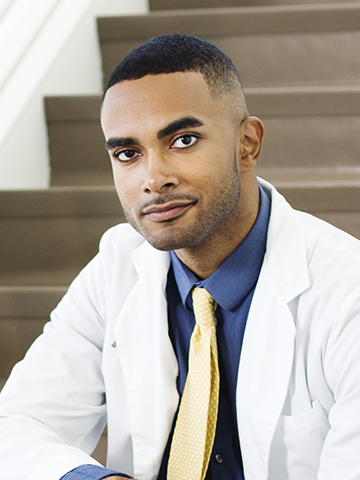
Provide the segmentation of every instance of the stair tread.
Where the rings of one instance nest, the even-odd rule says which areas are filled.
[[[282,115],[286,114],[295,115],[327,114],[331,115],[346,114],[360,114],[360,85],[319,85],[317,86],[260,87],[244,87],[245,94],[251,110],[256,108],[257,114],[272,115]],[[45,102],[48,123],[77,122],[93,121],[100,124],[99,109],[100,95],[84,96],[60,96],[46,97]]]
[[[358,153],[360,146],[360,139],[357,133],[360,126],[360,86],[356,85],[343,86],[263,87],[245,88],[250,113],[263,119],[265,126],[265,140],[258,171],[271,171],[270,180],[276,180],[279,174],[282,179],[284,170],[287,176],[298,175],[302,168],[320,180],[324,172],[328,175],[331,170],[342,177],[344,173],[350,176],[356,174],[359,169]],[[80,188],[78,184],[83,183],[83,196],[87,188],[98,189],[97,197],[101,198],[112,193],[101,193],[105,187],[112,188],[113,180],[108,154],[103,147],[103,137],[98,119],[100,96],[82,96],[78,97],[50,97],[46,99],[50,130],[50,147],[52,154],[52,185],[74,184],[72,188]],[[113,209],[118,210],[118,201],[114,192],[111,202]],[[94,128],[89,139],[89,118],[93,122]],[[77,199],[78,204],[74,209],[81,211],[83,202]],[[99,201],[94,210],[99,211],[104,202]],[[65,190],[59,191],[58,196],[65,195]],[[340,169],[338,158],[342,158],[342,164]],[[77,157],[77,162],[70,161]],[[100,144],[102,149],[96,150]]]
[[[244,6],[259,6],[299,4],[311,4],[315,3],[314,0],[150,0],[150,11],[172,10],[206,8],[210,7],[214,8]],[[316,4],[323,3],[339,3],[338,0],[316,0]],[[353,0],[343,0],[343,3],[353,3]]]
[[[119,222],[124,219],[121,208],[115,189],[113,185],[91,185],[73,186],[55,186],[45,190],[22,190],[0,191],[0,202],[1,206],[0,215],[0,219],[4,217],[27,217],[31,216],[36,217],[73,216],[97,216],[107,214],[119,215]]]
[[[145,40],[158,35],[175,32],[199,36],[215,44],[232,59],[239,72],[245,87],[301,85],[342,85],[358,83],[360,68],[358,49],[360,38],[360,2],[343,3],[247,7],[177,10],[175,16],[173,11],[153,12],[147,15],[136,15],[124,17],[104,17],[98,19],[98,27],[103,63],[104,78],[107,79],[116,64],[129,52]]]

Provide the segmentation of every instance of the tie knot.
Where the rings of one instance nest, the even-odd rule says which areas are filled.
[[[213,325],[215,324],[215,310],[217,305],[216,302],[205,288],[195,287],[192,293],[193,306],[195,317],[196,322],[200,324],[204,325],[208,324]]]

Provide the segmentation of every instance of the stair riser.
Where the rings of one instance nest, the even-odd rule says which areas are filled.
[[[49,122],[48,125],[50,152],[52,169],[51,181],[52,185],[108,185],[113,184],[111,166],[109,156],[104,147],[104,137],[100,128],[99,119],[91,123],[89,121],[79,122],[73,122],[70,120],[67,122]]]
[[[316,85],[346,85],[357,84],[360,78],[360,57],[357,52],[360,41],[359,25],[347,31],[336,25],[332,16],[329,28],[326,21],[323,26],[320,20],[327,17],[327,12],[311,13],[302,20],[300,13],[282,12],[269,16],[268,11],[262,15],[246,15],[237,8],[233,13],[194,15],[180,14],[174,17],[167,15],[156,15],[148,17],[134,17],[114,19],[99,19],[100,39],[102,52],[104,76],[106,80],[117,63],[133,48],[149,38],[161,34],[176,32],[199,36],[215,44],[231,57],[239,72],[245,87]],[[354,13],[349,12],[349,22],[354,22],[351,18]],[[134,37],[134,32],[138,32],[138,38]],[[359,16],[360,9],[355,14]]]
[[[329,98],[327,108],[331,110],[332,101],[334,114],[318,114],[316,107],[311,114],[296,114],[297,110],[308,111],[293,99],[279,96],[277,105],[274,105],[276,98],[267,98],[261,95],[250,94],[247,99],[251,115],[257,115],[263,120],[265,127],[265,139],[258,170],[260,175],[263,169],[297,169],[308,170],[308,177],[315,175],[317,170],[328,170],[332,168],[340,172],[360,172],[360,153],[360,95],[355,95],[348,109],[355,111],[357,103],[359,114],[343,114],[333,98]],[[52,185],[58,185],[66,183],[70,185],[93,184],[113,184],[110,162],[108,155],[103,147],[104,139],[98,119],[91,121],[78,119],[74,121],[69,118],[68,122],[53,120],[49,121],[50,141],[50,149],[52,157]],[[294,115],[281,115],[282,112],[291,111],[292,101]],[[307,101],[317,103],[317,96],[312,96]],[[268,115],[269,110],[273,112],[277,107],[279,114]],[[319,109],[324,107],[319,104]],[[303,103],[306,99],[304,94]]]
[[[261,117],[265,126],[265,136],[263,149],[260,160],[258,170],[261,175],[261,168],[292,169],[307,169],[311,179],[311,172],[320,169],[333,169],[340,172],[349,170],[360,172],[360,166],[360,116],[343,116],[339,115],[316,116],[272,117]]]
[[[3,217],[0,222],[2,234],[0,241],[1,263],[0,284],[7,285],[67,285],[76,275],[79,271],[97,252],[99,239],[106,229],[124,219],[123,216],[105,215],[98,217],[89,217],[83,216],[66,218],[60,217],[51,217],[39,218],[30,216],[17,219]],[[295,208],[318,213],[321,218],[323,211],[328,216],[334,212],[335,224],[340,217],[345,223],[342,227],[347,231],[360,238],[360,233],[354,223],[360,203],[360,187],[351,189],[343,188],[299,188],[295,187],[285,188],[280,185],[280,190]],[[345,213],[349,213],[349,223],[345,219]]]
[[[105,215],[101,217],[43,218],[0,219],[0,228],[2,233],[0,241],[1,260],[0,285],[67,285],[97,252],[98,248],[98,243],[103,233],[110,227],[122,221],[124,217],[120,215]]]
[[[215,44],[231,58],[237,68],[243,83],[244,87],[265,87],[331,85],[347,85],[358,84],[360,77],[360,59],[358,53],[358,47],[360,43],[360,31],[356,32],[329,32],[289,33],[219,37],[207,36],[207,40]]]

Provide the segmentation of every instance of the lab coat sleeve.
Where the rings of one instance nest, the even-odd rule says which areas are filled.
[[[324,373],[334,398],[335,403],[330,410],[328,417],[330,428],[324,443],[317,480],[343,479],[350,480],[358,480],[360,476],[360,464],[359,460],[360,444],[360,299],[360,287],[351,292],[342,304],[332,328],[325,351],[324,360]]]
[[[1,477],[8,480],[57,480],[69,471],[83,464],[99,464],[89,456],[95,447],[106,422],[106,412],[104,386],[101,370],[102,348],[105,326],[104,322],[106,303],[105,297],[106,281],[102,256],[98,254],[74,281],[66,295],[51,315],[51,321],[45,325],[44,332],[35,342],[21,362],[15,366],[11,375],[0,396],[0,467]]]

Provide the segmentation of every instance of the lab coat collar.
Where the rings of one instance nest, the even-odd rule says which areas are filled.
[[[265,259],[277,285],[283,296],[286,303],[288,303],[302,292],[309,287],[310,283],[306,254],[306,244],[305,231],[296,211],[292,209],[285,199],[270,183],[258,178],[259,183],[270,197],[272,202],[268,232],[267,245],[267,249]]]

